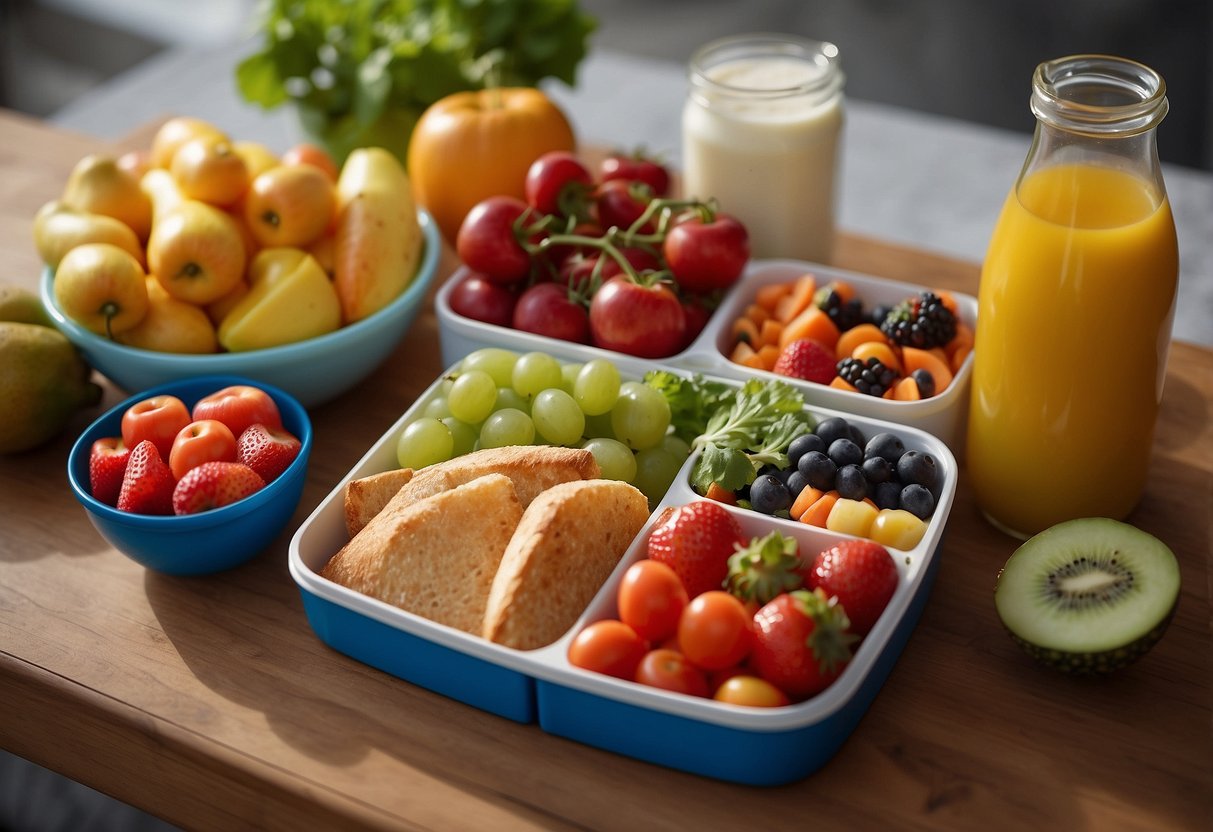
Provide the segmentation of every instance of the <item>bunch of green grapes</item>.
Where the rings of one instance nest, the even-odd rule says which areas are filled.
[[[468,355],[446,376],[419,416],[406,425],[397,442],[397,459],[400,466],[418,469],[482,448],[537,444],[587,448],[595,457],[604,477],[632,483],[654,504],[661,499],[689,454],[689,445],[669,431],[671,414],[668,402],[659,391],[639,381],[624,381],[614,363],[601,357],[582,363],[562,363],[545,352],[518,353],[502,348],[483,348]]]

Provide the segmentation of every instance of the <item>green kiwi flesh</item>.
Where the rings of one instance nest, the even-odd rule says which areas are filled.
[[[1086,518],[1062,522],[1028,539],[1011,556],[997,578],[994,596],[997,613],[1014,640],[1033,657],[1066,673],[1097,673],[1115,670],[1140,658],[1161,638],[1176,610],[1180,587],[1179,567],[1173,552],[1157,538],[1129,524],[1105,518]]]

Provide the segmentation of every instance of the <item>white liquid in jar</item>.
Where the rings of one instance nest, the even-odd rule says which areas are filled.
[[[773,95],[769,92],[815,84],[827,70],[793,56],[737,58],[705,69],[702,74],[717,86],[699,86],[688,100],[683,111],[684,192],[689,196],[716,199],[721,211],[739,218],[748,228],[753,258],[792,258],[828,263],[833,249],[837,158],[843,116],[841,95],[836,89],[823,98],[820,91]]]

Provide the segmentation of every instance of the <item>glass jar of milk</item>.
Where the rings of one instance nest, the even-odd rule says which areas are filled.
[[[747,225],[753,257],[797,259],[828,263],[833,251],[839,146],[843,120],[843,77],[836,45],[787,35],[751,34],[729,37],[706,44],[693,54],[689,67],[690,90],[682,116],[683,192],[690,197],[716,200],[722,212],[733,215]]]

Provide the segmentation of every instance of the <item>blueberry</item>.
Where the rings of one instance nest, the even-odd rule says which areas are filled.
[[[905,446],[901,439],[893,433],[883,432],[873,436],[865,446],[865,458],[879,457],[896,464],[905,452]]]
[[[861,500],[868,496],[868,483],[860,466],[855,464],[849,464],[839,468],[836,479],[836,488],[840,497],[853,500]]]
[[[922,519],[927,519],[933,514],[935,502],[930,490],[921,485],[914,482],[903,487],[900,493],[900,507]]]
[[[910,376],[915,382],[918,389],[920,398],[929,398],[935,395],[936,387],[934,378],[926,369],[919,369],[912,372]]]
[[[840,438],[830,444],[827,454],[832,461],[840,468],[846,465],[857,465],[861,463],[863,458],[863,453],[859,445],[849,438]]]
[[[792,497],[786,485],[777,478],[768,474],[758,476],[750,486],[750,501],[753,509],[765,514],[773,514],[779,511],[788,509],[792,502]]]
[[[878,508],[883,509],[896,509],[901,507],[901,492],[902,488],[899,483],[892,481],[876,484],[872,497]]]
[[[774,476],[782,482],[786,483],[787,478],[794,469],[779,469],[776,465],[768,463],[762,466],[757,473],[758,476],[767,475]]]
[[[839,438],[851,438],[849,423],[843,417],[832,417],[818,423],[814,432],[821,438],[827,447]]]
[[[894,464],[882,456],[870,456],[864,460],[861,466],[864,474],[868,481],[873,486],[893,480],[895,473]]]
[[[938,486],[939,473],[936,461],[931,455],[920,451],[911,450],[903,454],[897,464],[897,473],[903,485],[916,484],[921,485],[929,491],[934,492]]]
[[[848,430],[849,437],[861,448],[865,447],[866,441],[865,436],[860,428],[854,424],[850,424]]]
[[[796,467],[800,458],[809,451],[818,451],[825,452],[827,447],[821,437],[813,433],[808,433],[800,435],[790,443],[787,453],[791,467]]]
[[[834,488],[837,466],[826,454],[819,451],[810,451],[801,457],[798,464],[798,471],[802,474],[809,485],[823,491],[828,491]]]
[[[803,490],[808,485],[807,480],[798,470],[793,469],[791,474],[786,478],[786,485],[794,500]]]

